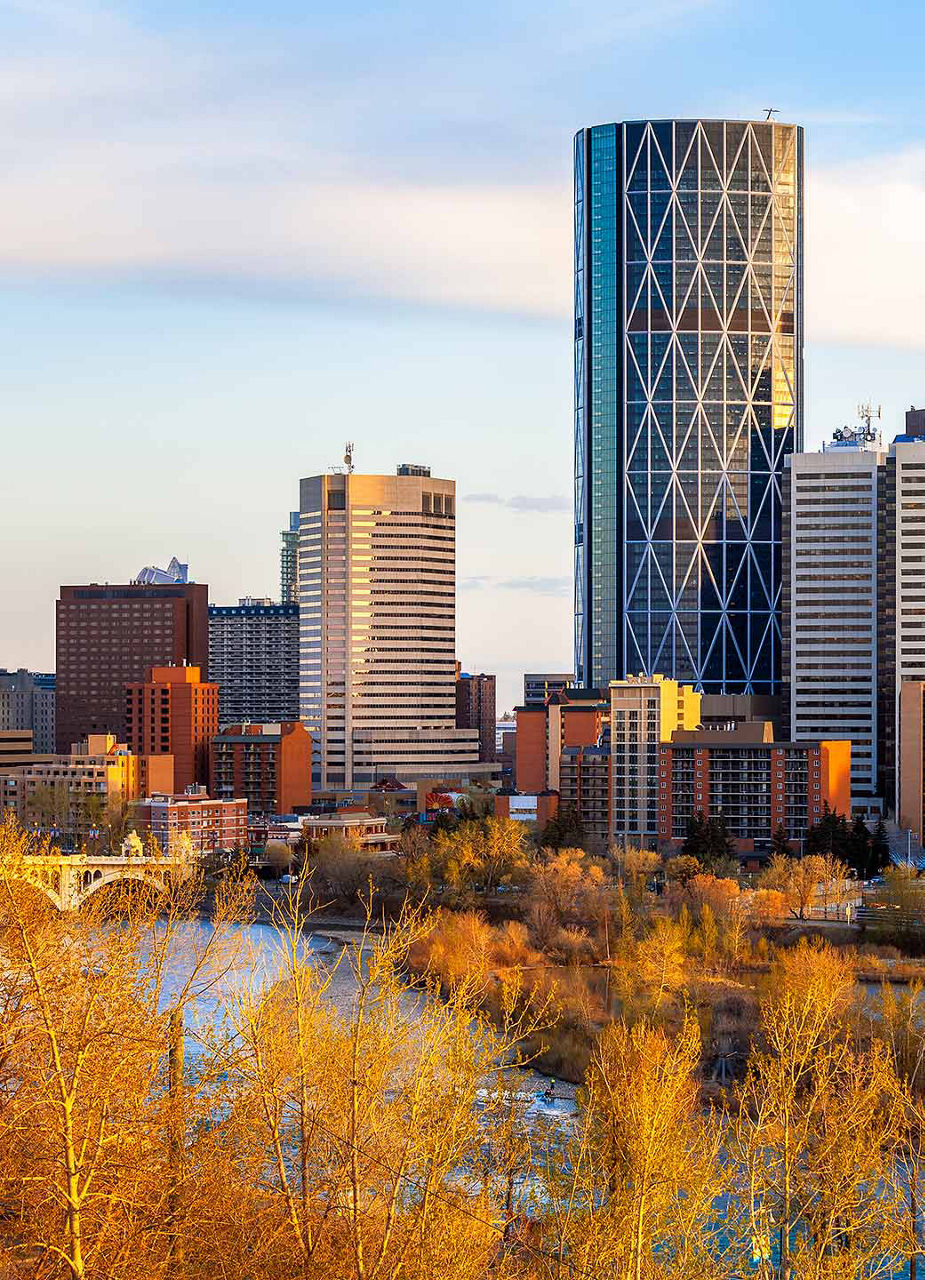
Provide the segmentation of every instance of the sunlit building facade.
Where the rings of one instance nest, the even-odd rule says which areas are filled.
[[[786,460],[783,496],[783,693],[785,730],[793,742],[842,738],[851,740],[851,811],[871,816],[879,810],[877,742],[878,692],[878,486],[885,456],[873,432],[843,430],[818,453],[796,453]]]
[[[575,138],[574,360],[575,382],[575,652],[578,683],[597,687],[631,673],[661,673],[710,693],[777,694],[780,683],[781,478],[784,456],[802,447],[803,252],[803,136],[800,127],[775,122],[661,121],[609,124],[581,130]]]
[[[497,774],[497,765],[479,761],[479,730],[456,728],[455,600],[455,482],[431,477],[427,468],[402,466],[395,476],[344,473],[302,479],[298,565],[300,588],[300,716],[315,740],[314,773],[320,788],[353,788],[392,778],[408,783],[431,778],[469,779]]]

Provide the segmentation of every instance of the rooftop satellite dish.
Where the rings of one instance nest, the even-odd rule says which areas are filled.
[[[353,454],[354,446],[353,442],[347,442],[345,448],[344,461],[348,474],[353,473]]]

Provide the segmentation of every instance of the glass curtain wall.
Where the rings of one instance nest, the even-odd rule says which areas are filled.
[[[781,484],[784,456],[802,448],[802,129],[777,122],[667,121],[602,125],[579,132],[575,142],[575,643],[578,682],[595,687],[631,673],[663,674],[710,692],[773,694],[780,688]]]

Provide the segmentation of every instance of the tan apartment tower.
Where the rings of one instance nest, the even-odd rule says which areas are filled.
[[[650,841],[653,847],[658,835],[659,795],[659,752],[661,744],[669,741],[677,729],[695,729],[700,721],[701,695],[689,685],[683,685],[657,674],[650,677],[641,675],[610,683],[611,782],[610,822],[612,838],[618,842],[629,842],[636,845]]]
[[[407,783],[426,778],[472,779],[497,773],[497,765],[479,762],[479,730],[456,729],[455,644],[455,483],[431,476],[428,467],[401,465],[395,476],[354,474],[349,463],[345,472],[304,478],[300,485],[299,584],[300,622],[300,714],[318,747],[314,756],[315,782],[323,789],[364,787],[391,776]]]

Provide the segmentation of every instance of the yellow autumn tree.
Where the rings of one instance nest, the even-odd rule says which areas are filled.
[[[627,1280],[654,1280],[665,1275],[681,1280],[719,1276],[724,1249],[716,1209],[722,1185],[718,1146],[719,1131],[701,1104],[697,1076],[700,1046],[697,1023],[688,1018],[676,1038],[642,1020],[631,1028],[618,1021],[602,1033],[589,1068],[577,1132],[549,1164],[550,1199],[545,1240],[548,1274],[561,1280],[570,1275],[618,1276]]]

